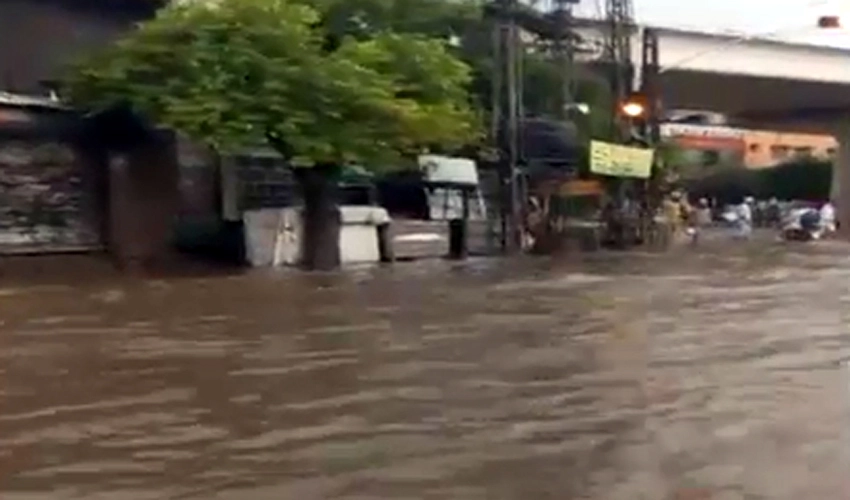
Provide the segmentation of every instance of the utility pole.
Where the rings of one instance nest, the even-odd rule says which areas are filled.
[[[609,81],[612,99],[611,120],[611,136],[615,143],[628,143],[632,135],[632,122],[621,113],[621,108],[632,91],[632,73],[631,32],[634,26],[631,0],[606,0],[605,6],[606,10],[607,33],[605,48],[605,59],[609,65],[610,77]],[[610,214],[610,223],[613,237],[618,247],[626,247],[630,232],[626,220],[626,206],[628,183],[623,179],[613,179],[609,186],[609,190],[615,201],[615,209]]]
[[[521,56],[519,32],[516,20],[517,0],[496,0],[497,21],[494,30],[494,66],[491,134],[499,150],[500,170],[505,203],[502,212],[502,245],[504,250],[512,253],[521,250],[523,221],[520,179],[518,169],[520,154],[519,138],[521,113],[520,74]]]
[[[572,18],[572,7],[578,0],[555,0],[555,10],[556,30],[555,51],[559,62],[562,84],[561,103],[560,101],[561,114],[564,121],[570,121],[570,107],[574,101],[574,84],[575,80],[574,69],[574,50],[571,30]]]
[[[628,124],[623,122],[619,107],[632,91],[632,73],[631,32],[634,26],[632,0],[606,0],[606,10],[607,34],[605,48],[605,56],[610,65],[610,81],[613,100],[613,131],[615,138],[618,142],[626,141],[629,137]]]
[[[661,109],[659,81],[660,71],[658,35],[654,29],[644,28],[642,36],[642,62],[640,88],[640,94],[645,98],[645,119],[642,134],[652,148],[660,142],[660,117]]]
[[[661,98],[660,91],[660,69],[658,34],[654,29],[644,28],[642,35],[642,49],[640,93],[644,101],[644,115],[640,134],[650,148],[658,148],[660,141]],[[653,215],[660,206],[666,175],[662,168],[667,167],[659,162],[665,161],[656,154],[654,158],[650,177],[644,185],[644,208],[642,216],[642,231],[647,235],[652,225]]]
[[[579,0],[553,0],[551,15],[543,15],[528,4],[522,5],[519,0],[492,0],[488,9],[495,14],[493,33],[493,48],[494,66],[492,80],[491,138],[498,147],[500,168],[505,203],[502,212],[502,247],[509,252],[515,252],[521,249],[524,224],[524,178],[520,175],[518,167],[525,159],[522,129],[525,112],[523,104],[523,68],[524,53],[519,26],[539,34],[543,32],[551,40],[554,32],[554,45],[562,79],[561,106],[560,115],[567,119],[574,103],[574,51],[571,28],[572,8]]]

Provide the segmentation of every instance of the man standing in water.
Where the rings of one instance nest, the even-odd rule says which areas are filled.
[[[682,208],[687,210],[688,231],[691,237],[691,243],[694,244],[698,243],[700,234],[704,228],[708,228],[711,224],[711,211],[707,199],[701,198],[697,203],[695,207],[687,206]]]
[[[776,228],[780,226],[782,221],[782,211],[778,199],[775,197],[771,197],[767,204],[765,219],[767,227]]]
[[[698,202],[696,211],[697,213],[697,222],[700,228],[706,228],[712,225],[713,219],[711,208],[709,205],[708,199],[702,197]]]
[[[836,231],[836,216],[835,209],[831,202],[827,201],[820,209],[820,219],[821,229],[824,235],[830,235]]]
[[[663,214],[669,227],[671,237],[674,241],[678,240],[683,232],[683,227],[684,219],[682,211],[681,196],[681,192],[674,191],[663,198],[662,206]]]
[[[752,226],[753,218],[752,209],[753,197],[745,197],[742,202],[738,204],[735,211],[737,216],[735,223],[736,225],[736,232],[735,236],[740,239],[749,239],[752,233]]]

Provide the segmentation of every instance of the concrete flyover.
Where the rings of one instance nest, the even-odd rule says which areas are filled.
[[[659,55],[662,74],[660,84],[667,109],[703,109],[723,113],[738,121],[751,122],[760,126],[776,123],[788,127],[797,124],[822,132],[832,132],[832,121],[850,114],[850,50],[780,42],[775,40],[744,38],[738,35],[706,33],[639,25],[634,31],[632,43],[633,61],[639,63],[641,56],[641,38],[644,29],[653,28],[659,36]],[[597,21],[580,21],[578,31],[589,47],[600,47],[603,40],[605,25]],[[593,65],[602,52],[591,50],[585,61]]]
[[[840,220],[850,221],[850,50],[746,37],[739,35],[695,32],[678,29],[638,26],[633,32],[632,49],[634,62],[639,66],[641,59],[641,42],[644,29],[653,28],[659,36],[660,84],[664,108],[670,109],[700,109],[726,114],[732,124],[743,127],[833,134],[839,142],[838,165],[834,172],[833,199],[837,202]],[[599,21],[580,20],[576,29],[589,47],[601,47],[606,27]],[[593,66],[597,62],[602,51],[591,51],[585,62]]]

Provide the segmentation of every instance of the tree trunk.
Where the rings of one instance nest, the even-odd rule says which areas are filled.
[[[320,164],[310,168],[296,168],[295,173],[300,186],[304,204],[303,222],[302,264],[305,269],[325,271],[339,268],[341,263],[339,240],[341,228],[341,216],[338,204],[338,182],[339,169],[336,165]]]

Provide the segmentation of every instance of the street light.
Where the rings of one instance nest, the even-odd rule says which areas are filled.
[[[630,100],[623,103],[621,107],[621,111],[626,117],[633,118],[639,118],[644,116],[645,112],[645,106],[641,103],[636,101]]]
[[[638,92],[634,92],[628,96],[623,101],[619,103],[619,107],[618,111],[620,115],[631,120],[637,120],[645,118],[649,107],[649,103],[645,94]]]
[[[575,111],[582,115],[586,115],[590,114],[591,108],[587,103],[580,102],[582,103],[568,103],[563,106],[564,111]]]

